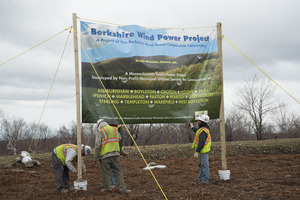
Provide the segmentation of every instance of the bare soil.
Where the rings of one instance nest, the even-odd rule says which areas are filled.
[[[0,169],[0,199],[10,200],[11,199],[28,199],[32,200],[49,199],[129,199],[150,200],[155,199],[300,199],[300,154],[274,154],[270,155],[260,154],[235,154],[227,156],[227,160],[228,168],[231,172],[229,181],[220,180],[218,176],[218,172],[221,168],[221,160],[219,156],[210,156],[210,175],[211,179],[209,184],[199,185],[195,185],[196,180],[199,168],[197,159],[189,157],[175,158],[169,158],[165,160],[147,160],[147,162],[154,162],[160,165],[165,165],[168,167],[164,169],[155,168],[152,171],[159,185],[158,185],[149,170],[142,170],[145,166],[144,161],[131,158],[122,157],[121,160],[125,182],[128,189],[133,191],[129,194],[119,194],[117,188],[110,192],[101,193],[100,190],[102,179],[100,163],[94,164],[91,157],[85,157],[85,162],[87,166],[87,173],[83,174],[83,179],[88,181],[87,191],[72,192],[64,195],[56,193],[54,177],[51,164],[51,155],[49,158],[39,159],[42,165],[29,168],[25,168],[20,162],[12,167],[4,169]],[[71,183],[77,179],[76,174],[70,173]]]

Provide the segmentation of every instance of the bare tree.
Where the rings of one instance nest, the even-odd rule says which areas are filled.
[[[164,132],[166,132],[166,133],[163,139],[165,140],[161,143],[168,144],[180,144],[193,142],[195,135],[195,134],[190,128],[188,123],[176,123],[172,124],[167,124],[163,127],[165,127]]]
[[[293,138],[298,137],[300,136],[300,116],[295,114],[295,113],[290,112],[289,113],[286,105],[285,105],[281,107],[280,108],[276,115],[274,115],[272,119],[276,124],[275,129],[276,129],[278,133],[277,135],[280,137],[285,138],[289,137]]]
[[[83,139],[83,143],[88,145],[93,146],[95,142],[95,138],[96,136],[97,130],[95,126],[95,124],[84,124],[82,127],[82,132],[84,136]]]
[[[14,154],[12,155],[17,155],[17,142],[21,140],[23,140],[27,138],[29,134],[28,127],[24,120],[22,119],[14,119],[10,120],[9,118],[4,118],[1,123],[2,131],[2,136],[5,141],[8,141],[7,148],[8,149]]]
[[[76,144],[77,144],[77,124],[73,119],[70,125],[70,134],[71,138],[69,143]]]
[[[0,120],[4,115],[4,113],[1,109],[0,112]]]
[[[4,113],[1,109],[0,112],[0,140],[3,140],[3,134],[2,129],[3,129],[2,125],[2,121],[4,117]]]
[[[126,125],[130,133],[135,141],[138,139],[140,131],[140,125],[136,124],[130,124],[128,125],[128,124]],[[134,145],[134,141],[133,143],[132,139],[127,131],[126,130],[126,134],[124,130],[124,146],[132,146]],[[123,128],[122,126],[121,128]]]
[[[300,136],[300,116],[295,114],[291,114],[290,118],[291,120],[289,124],[289,128],[288,128],[290,136],[290,137],[295,138],[299,138]]]
[[[184,129],[184,132],[187,138],[187,139],[186,143],[193,143],[195,137],[195,133],[190,129],[189,124],[182,124],[181,127],[181,129]]]
[[[245,116],[240,111],[235,109],[231,109],[228,113],[225,121],[226,137],[226,141],[246,140],[250,138],[249,136],[251,135],[251,125],[250,123]]]
[[[47,144],[48,139],[52,137],[52,131],[48,126],[44,124],[40,124],[38,128],[36,123],[31,123],[28,128],[29,130],[29,136],[31,140],[31,150],[34,151],[44,151],[48,149]]]
[[[156,135],[159,133],[162,127],[162,125],[160,124],[154,125],[156,124],[148,124],[150,125],[146,127],[147,131],[144,132],[143,137],[144,135],[143,140],[143,145],[147,145],[151,139],[153,139],[155,136]]]
[[[209,123],[211,137],[213,142],[219,142],[220,140],[220,120],[218,119],[214,119],[216,120],[210,120]]]
[[[253,130],[256,135],[257,140],[262,140],[265,129],[264,123],[268,115],[269,115],[277,111],[280,106],[274,98],[274,94],[275,86],[269,81],[263,81],[259,80],[258,76],[256,74],[252,80],[248,81],[244,87],[239,90],[239,94],[238,92],[236,96],[240,97],[237,104],[236,103],[237,108],[244,112],[244,113],[250,117],[251,122],[251,126]]]
[[[66,126],[62,125],[64,126],[61,126],[57,132],[57,133],[56,137],[59,138],[59,143],[63,144],[66,143],[72,143],[74,140],[73,136],[70,130],[70,128],[69,130]]]

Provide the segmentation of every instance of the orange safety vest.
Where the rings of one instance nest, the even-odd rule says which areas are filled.
[[[202,131],[205,131],[207,134],[207,139],[206,139],[204,147],[201,149],[200,153],[206,153],[210,151],[211,143],[211,137],[209,129],[208,129],[204,127],[203,127],[196,131],[194,142],[193,140],[192,148],[196,150],[199,142],[199,137]]]
[[[119,139],[120,141],[119,135],[117,129],[117,128],[110,126],[106,126],[99,129],[98,129],[99,131],[102,135],[102,140],[100,156],[102,156],[106,154],[107,153],[117,151],[119,152],[120,151],[119,144]]]
[[[69,144],[64,144],[62,145],[61,145],[55,148],[55,151],[58,158],[62,161],[63,165],[65,165],[65,160],[67,153],[67,149],[69,148],[73,148],[78,154],[78,149],[77,145]],[[73,161],[77,160],[76,157]]]

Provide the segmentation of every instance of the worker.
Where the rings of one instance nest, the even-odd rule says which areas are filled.
[[[126,185],[125,185],[120,162],[120,149],[119,142],[121,138],[120,134],[116,128],[107,124],[102,118],[97,121],[97,127],[98,131],[96,135],[95,144],[94,162],[99,159],[101,165],[102,171],[102,181],[103,187],[100,192],[104,192],[108,190],[111,190],[110,177],[111,176],[110,171],[111,170],[115,176],[116,181],[119,193],[123,194],[123,193],[127,194],[132,191],[126,189]]]
[[[122,155],[126,156],[126,153],[123,152],[124,135],[123,129],[121,125],[119,124],[109,124],[110,126],[115,127],[117,128],[118,132],[119,132],[121,137],[119,142],[120,150],[120,155]]]
[[[70,185],[69,182],[69,171],[71,171],[76,174],[78,173],[77,169],[71,164],[77,161],[78,153],[78,146],[73,144],[62,144],[54,149],[52,155],[52,160],[54,173],[56,182],[57,190],[60,193],[65,194],[71,191]],[[91,150],[91,146],[81,144],[81,155],[84,156],[90,154]],[[86,168],[83,159],[82,160],[82,166],[83,172],[86,172]]]
[[[208,123],[210,118],[209,117],[209,116],[204,114],[204,115],[199,116],[197,117],[198,129],[191,123],[190,124],[191,129],[195,132],[195,137],[192,146],[193,150],[194,148],[196,156],[198,153],[199,162],[199,166],[200,168],[198,177],[196,183],[197,184],[205,183],[206,185],[209,181],[209,155],[211,144],[211,136],[209,127]]]
[[[116,127],[118,131],[120,134],[120,139],[119,143],[120,151],[120,155],[126,156],[126,155],[123,151],[123,140],[124,142],[123,138],[124,138],[123,130],[121,126],[122,125],[116,124],[109,124],[110,126],[115,127]],[[111,187],[114,188],[115,188],[116,183],[115,178],[115,177],[112,171],[111,172]]]

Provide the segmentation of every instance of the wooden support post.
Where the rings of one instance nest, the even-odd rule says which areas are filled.
[[[220,120],[220,129],[221,147],[221,156],[222,166],[222,170],[227,170],[226,151],[225,129],[225,123],[224,104],[224,91],[223,72],[223,63],[222,44],[222,25],[219,21],[217,24],[217,39],[219,55],[219,60],[221,68],[221,73],[222,91],[221,99],[220,114],[219,118]]]
[[[80,107],[80,94],[79,75],[79,64],[78,47],[78,43],[77,22],[77,18],[76,13],[73,13],[72,18],[73,16],[73,31],[74,45],[74,49],[75,69],[75,74],[76,94],[76,105],[77,125],[77,135],[78,155],[78,175],[77,175],[79,183],[81,180],[82,182],[82,164],[81,145],[81,126]]]

